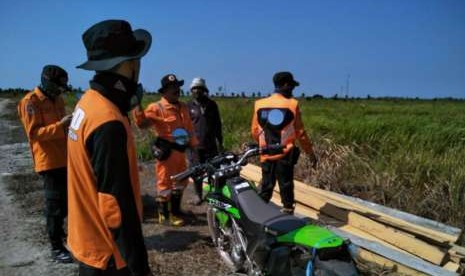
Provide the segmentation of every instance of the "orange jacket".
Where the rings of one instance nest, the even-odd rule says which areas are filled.
[[[267,145],[265,135],[266,131],[259,125],[258,114],[261,109],[270,109],[274,108],[287,109],[293,114],[293,117],[287,125],[283,126],[280,132],[280,141],[281,145],[285,146],[283,154],[273,155],[267,155],[265,154],[260,156],[260,161],[263,162],[269,160],[276,160],[284,157],[294,146],[296,138],[298,140],[303,150],[307,153],[312,153],[312,145],[311,141],[306,133],[302,121],[297,99],[291,98],[287,98],[279,93],[274,93],[269,97],[255,101],[251,130],[253,138],[262,147]]]
[[[48,98],[41,92],[39,88],[36,88],[27,94],[19,103],[17,107],[19,117],[23,125],[28,138],[33,158],[35,171],[38,172],[57,168],[66,167],[66,139],[65,130],[60,121],[65,115],[65,107],[64,102],[61,96],[57,96],[54,101]]]
[[[68,163],[68,244],[74,256],[80,261],[92,267],[106,269],[109,259],[113,256],[118,269],[127,265],[121,255],[117,245],[110,230],[119,228],[122,223],[122,218],[130,214],[122,214],[117,199],[111,194],[97,191],[98,183],[86,147],[86,141],[97,128],[108,122],[117,121],[123,123],[127,136],[127,152],[132,190],[140,222],[142,218],[142,206],[134,140],[127,117],[123,115],[115,105],[98,92],[91,89],[86,92],[76,106],[70,126],[68,137],[68,150],[69,154]]]
[[[190,138],[189,141],[189,146],[193,147],[198,145],[198,141],[194,134],[193,127],[188,108],[186,104],[182,102],[175,104],[170,104],[163,96],[160,101],[151,104],[142,112],[139,110],[135,109],[133,113],[136,125],[142,128],[153,126],[155,134],[164,139],[173,142],[172,131],[178,128],[184,128],[188,133]]]

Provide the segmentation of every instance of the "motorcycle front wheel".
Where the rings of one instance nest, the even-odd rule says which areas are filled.
[[[221,227],[216,214],[219,211],[214,208],[209,206],[207,210],[207,219],[209,231],[213,242],[220,256],[227,266],[234,272],[243,272],[243,261],[238,255],[241,253],[234,247],[238,247],[233,238],[233,230],[230,223],[225,226]]]

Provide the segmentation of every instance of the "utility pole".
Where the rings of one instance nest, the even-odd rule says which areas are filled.
[[[347,76],[346,83],[346,98],[350,97],[349,96],[350,88],[350,76],[351,78],[350,72]]]

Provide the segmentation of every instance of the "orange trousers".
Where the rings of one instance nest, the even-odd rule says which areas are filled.
[[[155,164],[156,176],[157,177],[156,182],[157,196],[165,199],[165,200],[169,199],[173,190],[183,190],[186,186],[189,180],[187,179],[180,181],[175,181],[170,179],[170,177],[186,170],[187,168],[186,153],[180,152],[176,150],[172,150],[170,156],[165,160],[161,161],[157,160]]]

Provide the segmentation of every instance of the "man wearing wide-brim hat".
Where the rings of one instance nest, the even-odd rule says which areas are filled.
[[[140,67],[140,60],[149,50],[151,43],[151,34],[144,30],[133,30],[128,22],[121,20],[106,20],[92,26],[82,36],[87,53],[88,60],[77,67],[83,69],[97,72],[90,83],[90,89],[86,91],[76,105],[68,135],[68,160],[69,202],[68,241],[72,254],[80,262],[79,275],[151,275],[141,227],[142,215],[142,206],[135,147],[127,114],[134,106],[140,104],[142,89],[138,82]]]
[[[187,105],[179,100],[181,86],[184,84],[184,80],[178,80],[175,74],[168,74],[161,79],[161,87],[158,91],[162,96],[160,101],[151,104],[143,111],[141,107],[134,110],[135,123],[142,128],[146,128],[150,127],[157,137],[152,149],[157,160],[155,164],[158,211],[159,222],[163,224],[168,224],[174,226],[182,226],[184,222],[181,216],[181,202],[183,191],[187,183],[187,179],[183,181],[177,182],[170,179],[170,177],[187,169],[186,154],[186,150],[192,150],[198,143],[195,137]]]

